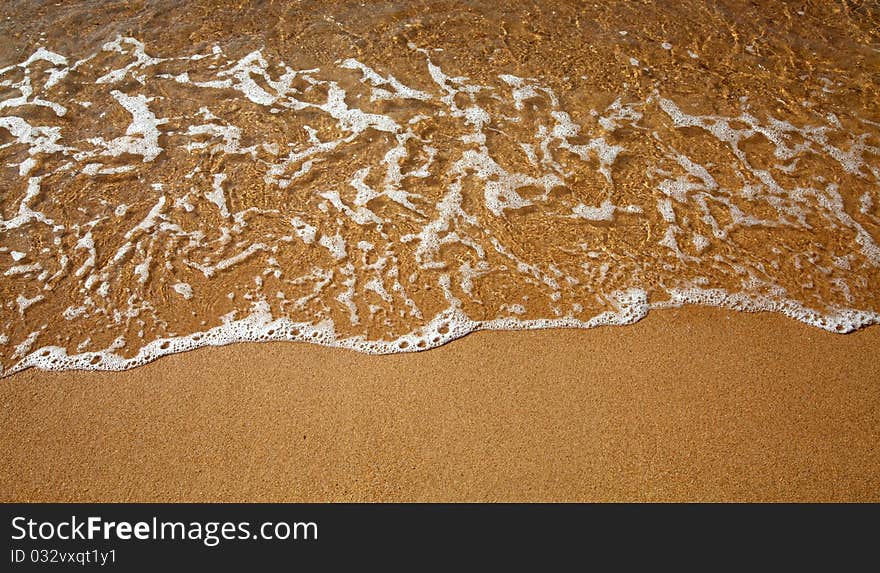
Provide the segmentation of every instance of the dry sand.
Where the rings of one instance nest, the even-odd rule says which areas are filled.
[[[0,381],[3,463],[0,484],[3,501],[487,501],[666,500],[880,500],[880,378],[877,374],[880,328],[836,336],[778,316],[737,314],[714,309],[657,311],[635,326],[589,330],[477,333],[431,352],[378,357],[296,343],[241,344],[172,356],[124,373],[29,371]]]

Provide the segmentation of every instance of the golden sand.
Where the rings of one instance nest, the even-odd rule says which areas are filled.
[[[4,460],[0,476],[2,501],[557,501],[572,500],[880,501],[880,462],[876,443],[880,430],[880,388],[875,374],[880,328],[840,337],[773,315],[692,309],[657,312],[632,327],[538,332],[477,333],[429,352],[378,357],[298,343],[243,344],[179,354],[124,373],[26,371],[0,383]]]
[[[15,2],[0,4],[0,443],[4,454],[0,486],[3,501],[181,501],[804,500],[880,501],[880,387],[877,374],[880,323],[880,30],[877,2],[400,1],[390,2],[192,2]],[[443,346],[473,330],[629,325],[545,331],[475,333]],[[395,354],[382,357],[296,341]],[[242,340],[278,341],[185,350]]]

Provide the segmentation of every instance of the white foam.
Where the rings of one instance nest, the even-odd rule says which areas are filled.
[[[4,232],[13,229],[19,228],[33,221],[38,221],[47,225],[54,226],[55,224],[53,220],[49,219],[42,213],[31,208],[30,202],[38,196],[41,191],[41,177],[30,177],[28,180],[27,190],[19,205],[18,212],[12,219],[6,220],[0,219],[0,232]]]
[[[126,130],[126,135],[107,141],[102,138],[94,138],[89,141],[104,148],[103,154],[117,157],[125,153],[129,153],[143,156],[145,162],[152,161],[164,150],[158,144],[160,133],[158,126],[167,123],[168,119],[158,119],[149,109],[147,104],[152,100],[142,95],[130,96],[114,89],[111,94],[132,116],[132,121]],[[81,153],[80,157],[85,157],[89,154]]]
[[[317,232],[317,228],[314,226],[307,223],[298,217],[293,217],[290,222],[294,228],[296,234],[302,241],[308,245],[314,243]]]
[[[237,320],[228,319],[224,324],[205,331],[185,336],[160,339],[143,346],[135,357],[123,358],[111,350],[68,355],[65,349],[55,346],[44,346],[30,353],[3,375],[9,375],[31,367],[47,370],[85,369],[90,370],[124,370],[145,364],[165,355],[207,346],[219,346],[238,342],[278,340],[310,342],[332,347],[346,348],[370,354],[384,354],[419,351],[439,346],[477,330],[539,329],[565,327],[590,328],[598,326],[629,324],[642,318],[647,311],[648,306],[644,291],[634,290],[614,293],[612,297],[617,310],[605,312],[587,321],[570,318],[543,320],[524,320],[508,318],[482,322],[471,320],[458,308],[454,306],[440,313],[416,333],[407,334],[392,340],[366,340],[361,337],[337,338],[332,321],[325,321],[318,324],[295,323],[285,318],[274,318],[265,302],[255,303],[251,314],[245,318]],[[30,342],[32,345],[38,333],[34,333]]]
[[[193,297],[193,290],[191,286],[187,283],[182,282],[172,285],[173,290],[179,294],[185,299],[188,300]]]
[[[362,72],[364,80],[368,81],[374,86],[388,86],[394,90],[393,94],[389,92],[385,91],[385,95],[377,95],[379,90],[374,90],[371,100],[384,99],[388,99],[394,97],[427,101],[433,98],[431,95],[421,91],[410,88],[404,85],[391,75],[383,77],[373,69],[358,61],[352,58],[348,58],[341,63],[340,67],[347,69],[356,69]]]
[[[342,260],[347,257],[346,244],[344,238],[338,233],[332,237],[325,234],[319,240],[319,244],[328,250],[333,258],[337,260]]]
[[[865,215],[869,214],[874,205],[873,204],[873,198],[869,192],[865,192],[860,196],[859,203],[859,212]]]
[[[45,299],[45,295],[37,295],[33,297],[29,298],[19,294],[16,299],[19,314],[24,315],[25,311],[31,306]]]
[[[212,191],[205,191],[205,197],[214,204],[215,204],[223,217],[227,219],[230,215],[226,202],[225,193],[222,186],[227,177],[224,173],[213,174]]]
[[[804,323],[835,333],[848,333],[873,324],[880,324],[880,313],[848,309],[835,309],[828,312],[819,312],[791,299],[779,299],[766,296],[743,293],[731,293],[718,289],[689,288],[691,289],[672,289],[668,291],[671,296],[670,300],[653,304],[652,308],[666,308],[691,304],[726,308],[737,311],[756,312],[768,311],[780,313]]]
[[[159,333],[175,331],[145,299],[158,285],[188,300],[197,296],[178,263],[199,270],[208,280],[255,257],[247,288],[228,297],[234,304],[254,303],[250,313],[238,308],[212,329],[202,315],[203,331],[144,344],[133,358],[121,358],[122,338],[97,353],[88,340],[72,355],[57,347],[34,348],[42,329],[16,341],[16,367],[123,369],[184,349],[249,340],[300,340],[372,353],[406,352],[430,348],[476,330],[596,326],[632,323],[652,309],[690,303],[779,312],[837,333],[877,322],[877,313],[857,308],[872,285],[864,269],[880,266],[880,251],[872,234],[878,221],[872,184],[880,180],[871,122],[862,121],[866,134],[846,130],[853,120],[841,113],[816,116],[817,125],[800,126],[752,111],[744,99],[738,116],[693,115],[659,92],[641,101],[624,92],[604,109],[579,117],[540,79],[501,74],[484,86],[446,72],[422,49],[430,92],[408,87],[377,64],[346,58],[326,70],[294,70],[256,50],[237,61],[223,59],[223,49],[176,58],[188,72],[161,73],[139,40],[120,38],[103,46],[116,70],[101,69],[94,84],[102,98],[67,109],[52,101],[72,67],[63,56],[42,49],[20,64],[0,70],[0,81],[13,95],[0,102],[0,124],[22,158],[9,173],[18,175],[0,232],[48,225],[59,262],[34,262],[53,250],[1,250],[13,259],[2,275],[15,281],[36,280],[45,288],[11,293],[7,308],[24,316],[33,304],[59,303],[57,284],[73,261],[76,295],[58,305],[65,320],[105,316],[110,327],[136,321],[141,336],[153,320]],[[137,189],[131,205],[101,199],[109,212],[66,229],[39,211],[44,201],[52,206],[51,188],[42,183],[76,174],[96,178],[125,174]],[[229,98],[252,114],[292,121],[289,143],[256,137],[223,106],[173,118],[157,118],[157,81],[198,96]],[[736,238],[756,227],[771,234],[778,228],[832,230],[842,240],[824,256],[791,251],[789,243],[765,257]],[[520,241],[519,225],[536,211],[571,228],[572,219],[583,219],[583,238],[570,245],[552,243],[551,253],[564,252],[572,259],[537,263],[529,236]],[[233,213],[238,161],[263,170],[262,181],[289,194],[290,202],[276,209],[248,208]],[[132,117],[122,136],[75,141],[65,126],[94,104],[90,113],[105,117],[117,103]],[[657,278],[634,262],[642,252],[600,242],[605,235],[631,223],[638,243],[654,256],[669,298],[652,304],[642,286]],[[144,162],[165,160],[160,143],[177,146],[166,156],[171,168],[179,150],[201,159],[237,155],[220,173],[212,160],[190,169],[178,184],[159,184]],[[828,309],[814,311],[772,281],[787,257],[803,274],[803,288],[823,285],[835,297]],[[686,147],[675,149],[659,134],[663,129],[699,128],[731,154],[706,159]],[[866,190],[856,197],[838,180],[801,177],[805,156],[834,160],[835,176],[858,178]],[[645,170],[645,191],[633,198],[629,167],[650,160],[624,146],[642,136],[663,155]],[[487,275],[528,287],[530,294],[515,302],[496,300],[480,282]],[[346,334],[384,326],[404,317],[413,331],[389,340]],[[24,105],[41,105],[66,118],[59,125],[7,115]],[[741,292],[710,290],[707,265],[741,281]],[[760,169],[745,144],[756,136],[773,146]],[[111,295],[123,292],[117,274],[137,280],[126,303],[114,308]],[[194,229],[192,220],[215,209],[224,219],[217,228]],[[478,322],[465,314],[466,302],[480,304],[493,319]],[[521,155],[512,158],[494,149],[494,136],[503,137]],[[310,323],[292,322],[284,313],[292,308],[314,314]],[[95,241],[108,225],[120,225],[118,241]],[[48,75],[43,84],[29,82],[34,62]],[[156,203],[132,228],[127,216],[149,204]],[[306,262],[311,268],[288,265],[289,250]],[[448,307],[433,317],[422,313],[438,301]],[[727,188],[726,169],[742,182],[740,188]],[[435,137],[435,123],[453,135],[449,140]],[[331,307],[343,316],[339,329],[329,319]],[[437,198],[416,190],[441,185]],[[343,173],[332,182],[323,175],[333,169]],[[837,89],[841,84],[827,78],[826,89]],[[398,242],[389,230],[405,229]],[[360,110],[367,97],[377,105]]]
[[[616,212],[620,211],[628,213],[642,213],[642,208],[637,205],[630,205],[622,207],[613,204],[609,199],[605,199],[598,207],[585,205],[581,203],[573,207],[572,211],[574,216],[593,221],[612,221]]]

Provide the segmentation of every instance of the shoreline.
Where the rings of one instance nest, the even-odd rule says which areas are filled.
[[[704,307],[654,311],[636,324],[610,328],[475,332],[430,351],[377,356],[309,344],[278,342],[242,343],[178,353],[125,372],[27,370],[0,380],[3,408],[2,446],[8,455],[1,476],[3,501],[869,501],[880,501],[880,461],[876,454],[876,438],[880,433],[880,385],[875,380],[880,327],[871,326],[847,335],[833,334],[776,314],[735,312]]]
[[[637,295],[633,296],[629,305],[583,320],[573,318],[529,319],[510,317],[485,321],[475,321],[451,307],[439,313],[424,326],[425,334],[418,336],[410,333],[393,340],[362,341],[356,338],[336,338],[332,328],[293,322],[257,312],[214,328],[185,335],[157,339],[143,346],[135,356],[125,358],[107,350],[70,354],[56,347],[44,347],[31,351],[6,372],[0,371],[0,380],[33,369],[49,372],[82,371],[122,372],[147,365],[165,357],[206,348],[218,348],[245,343],[303,343],[377,356],[422,352],[441,347],[474,333],[505,331],[549,331],[565,329],[586,330],[597,328],[630,326],[641,321],[652,312],[696,308],[707,308],[740,313],[771,313],[833,334],[846,335],[880,324],[880,314],[872,311],[845,310],[826,316],[789,299],[777,303],[757,297],[720,294],[714,291],[692,290],[687,294],[672,292],[674,302],[649,303]],[[717,295],[722,302],[711,304],[701,301],[700,297]],[[47,361],[53,366],[42,368],[38,364]],[[446,326],[447,332],[440,334],[438,325]],[[67,363],[63,368],[55,366],[56,362]],[[242,325],[246,334],[240,334]]]

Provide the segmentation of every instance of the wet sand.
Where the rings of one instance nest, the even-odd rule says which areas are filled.
[[[404,1],[200,2],[181,14],[177,2],[9,4],[0,10],[0,35],[11,39],[0,56],[0,372],[31,366],[110,369],[210,343],[237,340],[315,340],[371,352],[437,346],[488,322],[512,329],[531,325],[627,322],[644,315],[648,303],[690,303],[780,311],[833,332],[880,322],[880,90],[875,71],[880,68],[880,14],[873,3],[745,1],[658,3],[515,0],[502,6],[480,0]]]
[[[3,462],[0,478],[2,501],[637,501],[648,500],[880,501],[880,385],[877,374],[880,327],[836,336],[778,316],[693,308],[655,312],[634,326],[585,330],[475,333],[431,352],[376,357],[300,343],[241,344],[174,355],[132,371],[50,373],[32,370],[0,381]]]

